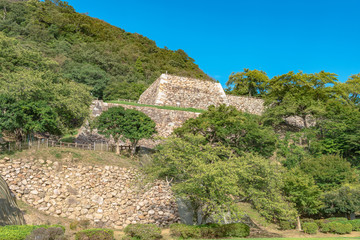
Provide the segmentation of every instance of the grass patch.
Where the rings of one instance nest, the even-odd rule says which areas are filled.
[[[259,212],[252,208],[251,204],[249,203],[245,203],[241,202],[236,204],[239,207],[240,211],[249,216],[255,223],[265,227],[268,227],[272,229],[276,229],[277,227],[277,225],[270,223],[263,217],[259,214]]]
[[[144,107],[152,107],[160,109],[172,110],[183,111],[199,113],[203,113],[207,111],[202,109],[189,108],[185,108],[170,106],[163,106],[151,105],[141,104],[133,102],[119,101],[109,101],[109,103],[121,104],[128,105]]]
[[[48,148],[32,149],[20,151],[16,152],[12,154],[3,154],[2,157],[6,156],[12,159],[31,159],[29,158],[48,160],[62,162],[67,163],[65,162],[80,163],[90,165],[106,165],[122,167],[127,168],[131,167],[136,168],[139,166],[136,160],[122,155],[119,156],[112,152],[93,151],[77,149],[61,148],[54,148],[50,147]]]
[[[310,240],[343,240],[356,239],[360,239],[359,237],[333,237],[319,238],[313,237],[315,238],[310,238],[304,237],[306,238],[246,238],[248,240],[288,240],[305,240],[303,239]],[[231,240],[243,240],[244,238],[234,238]]]
[[[78,133],[78,130],[74,130],[70,131],[67,135],[66,133],[60,140],[61,142],[74,143]]]

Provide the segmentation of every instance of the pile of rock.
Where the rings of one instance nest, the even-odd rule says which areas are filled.
[[[168,185],[161,181],[143,186],[140,174],[134,169],[128,169],[110,166],[63,165],[62,163],[42,160],[15,160],[5,159],[0,161],[0,172],[18,198],[40,210],[50,215],[79,220],[87,219],[98,225],[116,228],[120,229],[131,223],[154,223],[160,226],[165,226],[179,221],[177,206],[173,195]]]

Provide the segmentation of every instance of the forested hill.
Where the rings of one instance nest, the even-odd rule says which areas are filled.
[[[63,78],[71,80],[91,86],[93,96],[102,99],[115,99],[119,98],[136,99],[162,73],[167,72],[173,74],[208,80],[210,79],[182,49],[174,51],[157,47],[155,42],[141,35],[129,33],[100,20],[75,12],[74,8],[66,3],[58,0],[47,0],[43,1],[35,0],[24,1],[8,0],[0,0],[0,41],[17,49],[23,48],[41,58],[43,57],[53,63],[35,67],[45,71],[49,70],[58,74]],[[17,56],[15,60],[12,55],[7,52],[6,47],[2,46],[0,50],[0,71],[14,71],[18,64],[27,66],[32,64],[33,59],[27,59],[27,56]],[[25,59],[30,62],[20,62]]]

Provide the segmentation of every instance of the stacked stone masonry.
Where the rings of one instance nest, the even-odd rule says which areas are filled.
[[[147,104],[165,106],[172,106],[186,108],[190,108],[207,109],[211,105],[217,106],[221,104],[225,104],[228,105],[228,101],[225,93],[220,83],[213,81],[207,81],[196,79],[165,74],[162,74],[140,97],[138,102],[142,104]]]
[[[160,226],[165,226],[179,221],[176,202],[168,184],[160,181],[146,187],[142,184],[138,172],[134,169],[128,169],[111,166],[93,166],[68,164],[64,166],[62,163],[42,160],[12,160],[8,159],[0,160],[0,173],[18,199],[20,199],[28,204],[49,215],[77,220],[89,220],[96,226],[102,226],[120,229],[131,223],[154,223]]]
[[[239,110],[254,114],[261,115],[264,109],[264,103],[262,99],[260,99],[242,96],[241,97],[226,95],[225,92],[220,83],[213,81],[207,81],[196,79],[171,75],[167,74],[162,74],[140,97],[138,102],[141,104],[157,105],[164,106],[172,106],[186,108],[206,109],[211,105],[219,106],[219,105],[223,104],[235,106]]]
[[[148,107],[136,106],[121,104],[105,103],[102,101],[94,101],[91,107],[91,113],[92,117],[100,116],[102,112],[106,111],[112,107],[121,106],[127,109],[134,109],[140,111],[144,113],[152,119],[156,124],[157,136],[162,137],[168,137],[172,133],[174,129],[180,127],[187,119],[199,117],[200,113],[172,110],[160,109],[152,107]],[[75,142],[82,143],[107,142],[110,141],[103,136],[97,133],[97,129],[90,129],[89,125],[85,124],[80,130],[80,132]],[[145,147],[152,148],[158,144],[159,140],[148,140],[144,139],[139,142],[139,145]]]

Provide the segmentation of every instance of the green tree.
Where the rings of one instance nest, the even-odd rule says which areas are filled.
[[[354,104],[354,105],[359,107],[360,101],[360,72],[359,74],[355,74],[350,76],[348,80],[344,83],[340,83],[335,86],[337,91],[340,95],[347,103]]]
[[[123,121],[124,121],[123,126],[123,130],[122,134],[124,138],[130,140],[132,147],[132,154],[134,154],[139,140],[151,138],[156,132],[156,123],[149,117],[145,114],[139,111],[132,109],[128,109],[126,110],[125,111],[125,115]]]
[[[112,136],[117,144],[116,151],[117,154],[120,154],[119,145],[119,140],[123,140],[127,139],[131,142],[132,148],[132,156],[135,152],[138,141],[144,138],[149,138],[156,132],[155,127],[156,125],[154,121],[143,113],[132,109],[126,109],[126,110],[122,107],[113,107],[106,111],[101,114],[95,121],[95,126],[99,131],[99,133],[103,134],[108,137]]]
[[[338,154],[342,156],[352,163],[353,166],[360,166],[360,109],[351,104],[345,104],[335,100],[328,103],[326,107],[326,113],[323,118],[319,123],[316,128],[318,140],[322,153],[327,154]]]
[[[26,137],[35,133],[47,133],[59,135],[64,131],[61,127],[60,119],[54,109],[47,104],[47,103],[43,101],[31,102],[20,100],[22,101],[17,101],[13,98],[10,98],[0,94],[0,132],[5,131],[10,134],[15,136],[16,142],[18,143],[26,139]]]
[[[264,71],[253,69],[255,70],[244,69],[244,72],[233,73],[229,76],[229,80],[226,84],[228,88],[226,89],[227,93],[235,95],[240,95],[257,96],[263,96],[266,92],[269,79],[267,75]]]
[[[338,189],[324,194],[323,198],[324,204],[325,202],[324,212],[328,214],[338,214],[340,213],[345,214],[346,217],[354,219],[355,215],[354,213],[360,211],[360,193],[359,186],[350,186],[346,185]]]
[[[250,154],[246,154],[240,157],[229,148],[224,146],[220,143],[212,144],[203,136],[199,135],[186,134],[181,138],[172,136],[158,146],[158,151],[154,156],[152,167],[150,168],[149,173],[161,178],[173,179],[173,189],[177,195],[189,200],[195,209],[195,213],[203,213],[202,220],[204,223],[208,217],[215,213],[228,212],[237,213],[236,209],[233,204],[237,201],[245,201],[250,203],[263,215],[269,220],[272,221],[295,219],[295,211],[290,204],[281,193],[282,185],[280,166],[264,158]]]
[[[0,84],[3,88],[0,88],[0,94],[15,99],[16,101],[33,102],[44,101],[57,113],[59,120],[59,129],[68,129],[80,127],[89,114],[89,107],[92,99],[86,86],[62,79],[59,75],[51,72],[44,72],[27,69],[23,69],[19,71],[7,73],[0,75]]]
[[[322,206],[322,202],[320,199],[322,192],[318,186],[315,183],[312,177],[308,175],[303,172],[298,168],[294,168],[287,171],[283,176],[284,185],[283,189],[290,202],[295,203],[295,207],[298,212],[300,216],[303,215],[310,215],[318,213]],[[300,219],[298,215],[297,219],[298,225],[298,229],[301,230]]]
[[[321,190],[326,191],[337,189],[343,185],[347,183],[355,183],[358,181],[358,177],[355,171],[351,166],[351,164],[341,157],[337,155],[323,155],[319,157],[311,157],[303,160],[300,167],[305,173],[313,177],[315,183],[319,186]]]
[[[270,157],[273,153],[275,149],[277,139],[275,133],[270,128],[262,126],[257,116],[239,112],[235,107],[231,106],[222,105],[218,107],[210,106],[207,111],[196,118],[187,120],[182,126],[174,131],[176,135],[181,137],[188,133],[204,135],[209,143],[214,144],[219,142],[236,150],[239,154],[247,152],[257,153],[263,156]]]
[[[147,86],[141,83],[130,83],[123,81],[111,81],[106,87],[104,91],[104,100],[112,100],[123,99],[138,100],[141,94],[146,90]]]
[[[239,190],[237,183],[236,165],[234,159],[236,156],[229,149],[222,146],[212,146],[206,143],[205,137],[189,135],[182,138],[173,137],[166,139],[164,143],[158,146],[158,151],[155,155],[150,173],[157,175],[155,177],[166,178],[174,182],[172,189],[178,196],[190,201],[194,210],[194,219],[197,224],[206,223],[206,221],[213,213],[217,213],[230,211],[235,214],[234,202],[231,196],[239,196]],[[198,213],[202,213],[202,217],[198,219]]]
[[[325,105],[328,100],[334,97],[335,93],[333,86],[337,81],[336,74],[321,71],[320,73],[308,74],[301,72],[295,73],[291,72],[272,78],[269,82],[269,91],[266,97],[265,103],[268,107],[264,115],[264,118],[267,123],[275,124],[276,125],[285,121],[286,118],[292,116],[297,116],[302,118],[305,128],[309,128],[308,124],[307,117],[311,116],[315,120],[325,112]]]

